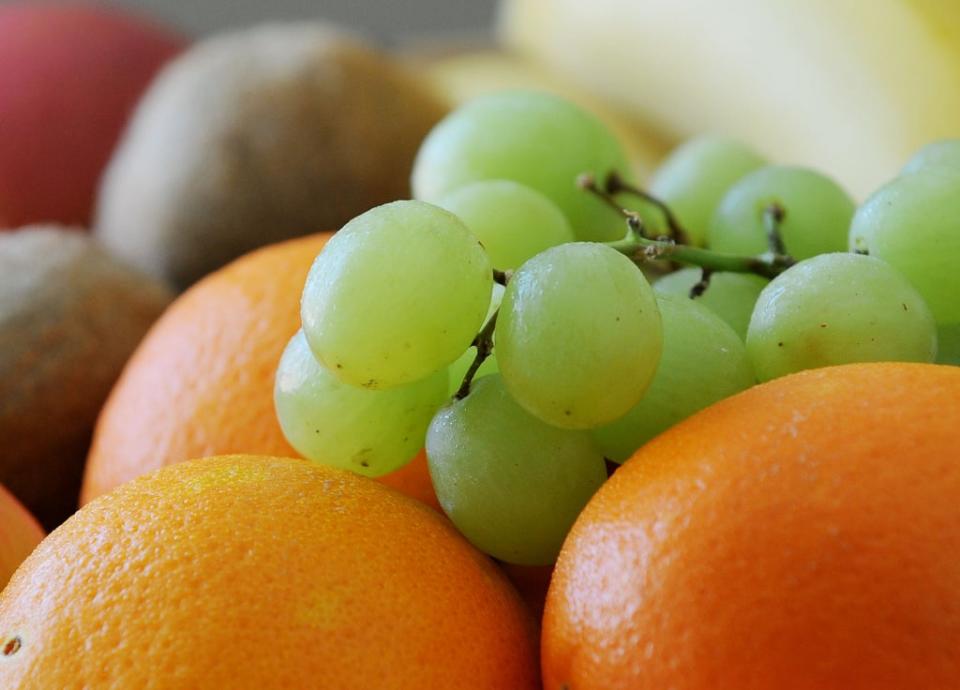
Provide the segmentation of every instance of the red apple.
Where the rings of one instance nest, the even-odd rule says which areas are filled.
[[[20,564],[32,551],[45,535],[43,530],[33,516],[23,507],[15,497],[0,484],[0,590],[2,590],[13,573]]]
[[[0,5],[0,227],[15,227],[35,222],[56,221],[69,225],[88,226],[96,190],[102,171],[136,102],[160,66],[185,47],[185,40],[166,28],[103,5],[17,2]]]

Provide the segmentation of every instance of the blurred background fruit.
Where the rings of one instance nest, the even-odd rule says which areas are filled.
[[[711,130],[746,141],[773,160],[812,166],[827,172],[861,197],[892,177],[913,151],[932,140],[960,133],[960,5],[954,2],[891,0],[863,3],[826,0],[735,0],[719,3],[708,0],[599,0],[588,4],[579,0],[505,0],[501,7],[501,35],[507,46],[566,75],[570,80],[624,110],[666,136],[681,138]]]
[[[668,140],[648,128],[634,118],[624,116],[617,108],[567,79],[564,75],[512,52],[492,48],[480,49],[459,49],[452,45],[431,48],[428,42],[423,48],[413,48],[407,58],[412,66],[451,108],[459,106],[471,99],[503,90],[539,90],[553,93],[573,102],[594,115],[608,126],[623,146],[634,174],[640,179],[646,179],[668,148]]]
[[[235,456],[179,464],[132,482],[86,506],[37,548],[0,597],[0,644],[6,651],[0,670],[0,687],[49,688],[101,685],[129,688],[341,688],[345,690],[439,688],[531,690],[538,686],[536,642],[527,612],[505,578],[434,511],[362,477],[295,459]]]
[[[160,66],[185,47],[185,39],[154,21],[104,5],[80,2],[55,3],[11,2],[0,5],[0,209],[0,227],[12,228],[35,222],[53,222],[88,227],[98,181],[132,109]]]
[[[84,461],[96,417],[120,371],[146,331],[172,298],[164,285],[108,256],[88,235],[58,227],[33,227],[0,234],[0,435],[4,440],[4,450],[0,457],[0,479],[48,529],[55,527],[76,509]]]
[[[903,363],[850,365],[810,371],[756,387],[710,407],[650,442],[612,476],[581,514],[561,552],[549,593],[543,625],[543,686],[549,689],[674,688],[678,690],[812,690],[816,688],[891,690],[956,687],[960,682],[955,650],[960,642],[960,595],[956,554],[960,551],[960,468],[956,453],[960,437],[960,368]]]
[[[0,483],[0,592],[4,588],[14,571],[46,535],[36,520],[9,491]]]
[[[415,152],[427,131],[443,115],[443,108],[414,78],[377,51],[348,34],[325,24],[304,23],[296,25],[264,25],[203,40],[163,71],[143,99],[105,177],[98,204],[96,234],[112,251],[181,289],[241,254],[268,243],[340,226],[354,216],[378,204],[409,196],[409,175]]]
[[[319,234],[272,245],[248,254],[201,281],[182,295],[155,325],[130,360],[99,416],[85,472],[82,496],[83,504],[142,474],[180,461],[234,452],[297,457],[297,453],[285,440],[274,410],[274,375],[284,347],[300,325],[299,299],[310,266],[330,235]],[[403,492],[438,508],[422,452],[409,465],[379,479]]]

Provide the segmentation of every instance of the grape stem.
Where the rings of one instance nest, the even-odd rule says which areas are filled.
[[[684,229],[668,204],[646,191],[628,183],[616,172],[611,172],[605,180],[604,190],[611,198],[618,193],[625,193],[637,197],[658,209],[664,217],[672,239],[677,243],[685,245],[689,244],[689,235]]]
[[[608,191],[600,188],[591,176],[580,176],[579,183],[581,188],[593,194],[619,212],[626,219],[627,231],[624,239],[603,243],[622,253],[639,265],[647,261],[665,259],[718,272],[751,273],[767,278],[772,279],[794,264],[795,260],[788,255],[772,251],[756,256],[744,256],[727,254],[679,243],[668,237],[649,239],[644,234],[643,221],[636,212],[621,207]]]
[[[785,217],[786,213],[785,209],[778,203],[774,202],[764,209],[763,218],[764,229],[766,230],[769,251],[774,254],[789,257],[780,231],[780,227]]]
[[[501,270],[494,268],[493,271],[493,281],[503,286],[506,286],[512,276],[513,270]]]
[[[499,312],[499,308],[492,315],[472,342],[472,346],[477,349],[477,354],[467,371],[461,384],[454,396],[458,400],[465,398],[469,393],[473,378],[480,367],[493,351],[493,336]]]

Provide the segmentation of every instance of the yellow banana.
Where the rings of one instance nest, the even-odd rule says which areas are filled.
[[[861,197],[895,175],[912,152],[932,139],[960,136],[960,0],[582,0],[505,0],[501,9],[501,35],[507,44],[554,68],[674,138],[712,130],[744,139],[775,161],[811,165],[835,176]]]

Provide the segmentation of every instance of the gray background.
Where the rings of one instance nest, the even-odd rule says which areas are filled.
[[[484,35],[493,22],[497,0],[113,0],[112,4],[138,9],[158,17],[193,34],[201,34],[223,28],[243,26],[270,19],[322,18],[343,24],[390,44],[399,45],[440,35]]]

